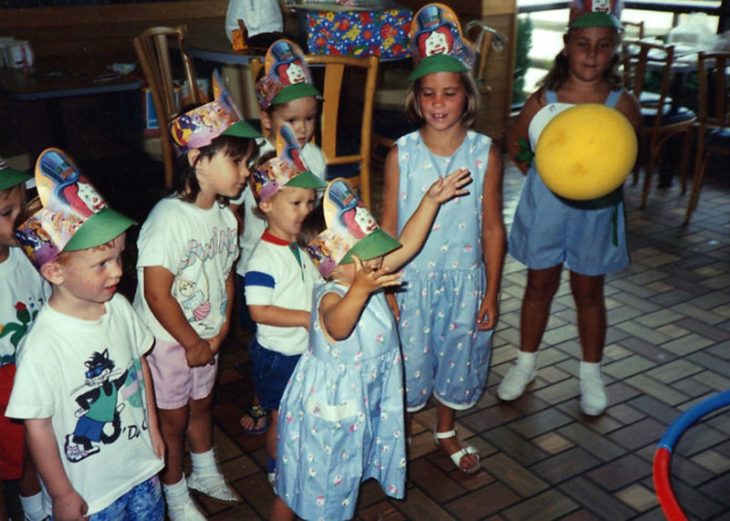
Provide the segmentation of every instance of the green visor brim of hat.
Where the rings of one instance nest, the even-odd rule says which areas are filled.
[[[276,95],[272,101],[272,105],[281,105],[303,97],[314,97],[319,98],[321,95],[317,88],[311,83],[297,83],[299,84],[290,85],[284,88]]]
[[[571,29],[577,28],[600,27],[607,27],[622,31],[623,27],[618,18],[608,13],[590,12],[591,13],[586,13],[578,17],[569,24]]]
[[[353,254],[362,260],[368,260],[382,256],[402,246],[400,242],[379,228],[356,243],[346,254],[339,264],[347,264],[353,262],[352,256]]]
[[[235,123],[225,130],[221,135],[234,137],[245,138],[255,138],[262,137],[261,132],[254,128],[252,125],[245,121],[242,120]]]
[[[110,208],[104,208],[87,219],[82,225],[63,249],[63,251],[76,251],[91,248],[105,244],[114,239],[130,227],[136,223],[133,220]]]
[[[452,56],[441,54],[426,57],[418,63],[408,77],[408,81],[413,81],[431,73],[444,72],[468,72],[470,69],[462,62]]]
[[[6,190],[27,181],[33,177],[32,175],[11,168],[0,170],[0,190]]]
[[[310,189],[323,189],[327,187],[327,183],[309,171],[305,171],[286,182],[285,186],[290,187]]]

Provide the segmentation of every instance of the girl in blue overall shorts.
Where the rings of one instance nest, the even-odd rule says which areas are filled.
[[[301,240],[327,283],[314,289],[309,346],[297,365],[281,400],[276,485],[277,496],[270,519],[275,521],[292,520],[294,512],[302,519],[333,521],[351,519],[354,515],[360,483],[370,478],[377,479],[386,495],[401,499],[405,491],[406,464],[402,364],[395,323],[381,289],[400,284],[401,273],[392,273],[416,253],[425,241],[440,205],[455,196],[467,194],[463,187],[471,181],[468,172],[461,168],[450,176],[438,180],[426,189],[418,209],[404,229],[399,242],[382,230],[345,180],[337,179],[331,182],[323,198],[323,206],[312,212],[303,223]]]
[[[417,64],[410,76],[412,82],[406,102],[409,113],[423,124],[420,129],[399,139],[386,160],[383,217],[383,228],[391,233],[400,232],[418,205],[422,194],[433,181],[459,168],[468,168],[474,181],[468,195],[442,205],[425,246],[405,268],[404,277],[408,285],[397,294],[399,324],[406,378],[406,405],[409,413],[422,409],[432,394],[437,400],[437,419],[433,438],[462,472],[471,473],[479,470],[479,454],[474,446],[461,447],[454,428],[455,411],[469,409],[478,401],[484,389],[490,357],[493,330],[498,316],[498,299],[505,247],[501,194],[502,172],[501,153],[489,137],[469,130],[478,110],[478,93],[470,73],[474,53],[463,39],[458,19],[449,8],[440,4],[428,4],[414,16],[412,45]]]
[[[606,334],[606,315],[603,291],[605,273],[624,269],[630,264],[626,242],[624,207],[621,188],[601,198],[589,201],[572,201],[559,197],[547,188],[532,165],[527,143],[534,149],[542,130],[553,117],[564,110],[580,103],[601,103],[619,110],[639,132],[640,114],[637,101],[620,87],[620,78],[614,73],[621,28],[615,3],[611,2],[608,11],[591,11],[590,0],[572,5],[568,31],[564,37],[564,47],[557,57],[541,88],[528,99],[508,136],[508,151],[527,178],[524,185],[509,237],[509,252],[515,259],[528,266],[528,277],[521,312],[520,349],[516,361],[498,386],[498,396],[503,400],[513,400],[522,395],[526,387],[536,377],[536,354],[548,321],[551,302],[559,286],[563,263],[570,269],[570,284],[577,311],[577,320],[583,359],[580,365],[581,410],[588,415],[602,415],[608,402],[600,367]]]

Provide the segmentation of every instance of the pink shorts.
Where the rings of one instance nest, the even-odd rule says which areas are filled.
[[[23,465],[25,453],[24,442],[24,426],[22,421],[8,418],[4,415],[11,393],[16,367],[13,363],[0,367],[0,481],[20,479],[23,473]]]
[[[212,392],[215,382],[218,369],[218,355],[216,354],[213,365],[191,368],[187,364],[184,348],[179,344],[162,340],[156,339],[154,348],[147,358],[155,390],[157,407],[168,410],[180,408],[188,404],[190,400],[199,400],[205,398]]]

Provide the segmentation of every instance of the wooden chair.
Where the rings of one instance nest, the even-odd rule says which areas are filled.
[[[674,106],[669,97],[670,86],[673,72],[674,46],[637,41],[624,41],[622,45],[622,60],[624,68],[625,86],[637,99],[641,100],[648,72],[657,71],[660,78],[660,86],[656,101],[641,103],[641,108],[644,126],[644,140],[643,163],[645,174],[644,185],[640,207],[645,209],[652,184],[653,171],[658,165],[663,146],[669,139],[680,134],[684,134],[680,171],[682,190],[686,188],[686,176],[689,157],[689,150],[691,131],[696,120],[695,114],[687,108]],[[638,177],[638,172],[635,172],[635,181]]]
[[[645,36],[644,21],[637,22],[627,21],[621,21],[624,28],[624,36],[628,36],[639,40],[643,39]]]
[[[699,90],[697,148],[691,195],[688,204],[684,224],[688,224],[694,211],[697,207],[699,196],[707,165],[711,155],[715,154],[730,156],[730,93],[727,75],[730,64],[730,52],[698,52],[698,86]]]
[[[197,77],[192,59],[185,50],[185,40],[187,31],[184,25],[174,27],[157,27],[149,28],[133,39],[133,45],[151,92],[159,123],[164,169],[164,182],[166,187],[172,186],[175,154],[167,129],[168,123],[178,112],[176,87],[171,50],[179,53],[184,75],[184,80],[189,87],[191,103],[202,103],[206,97],[198,89]]]
[[[378,70],[378,58],[374,56],[363,58],[317,55],[304,56],[323,97],[318,142],[325,157],[328,168],[346,165],[355,165],[358,169],[358,174],[354,176],[347,176],[349,181],[359,189],[362,200],[371,209],[371,164],[372,120]],[[357,144],[348,143],[357,151],[350,149],[343,152],[342,142],[338,148],[338,139],[344,136],[357,139]],[[258,76],[263,65],[258,58],[250,61],[251,72],[255,80]],[[351,131],[352,136],[347,136],[347,130]]]

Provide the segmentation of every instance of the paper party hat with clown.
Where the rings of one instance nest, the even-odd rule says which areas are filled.
[[[569,28],[600,27],[607,27],[622,31],[622,25],[620,22],[621,4],[620,0],[573,0],[570,5]]]
[[[400,247],[400,242],[382,230],[362,201],[352,189],[344,178],[333,179],[329,184],[322,201],[325,220],[327,228],[311,241],[306,248],[323,277],[328,277],[338,264],[351,263],[353,254],[363,260],[367,260],[384,255]]]
[[[327,186],[325,182],[311,172],[304,162],[301,149],[295,132],[288,124],[284,124],[280,127],[276,142],[276,156],[256,167],[249,179],[252,191],[257,201],[264,201],[268,199],[285,186],[314,189],[323,189]]]
[[[256,83],[257,96],[261,109],[266,110],[272,105],[280,105],[299,98],[311,96],[320,97],[320,93],[314,85],[310,71],[300,47],[289,39],[278,39],[268,49],[264,61],[264,76]]]
[[[475,59],[475,53],[471,46],[464,37],[458,18],[454,12],[448,6],[438,3],[432,3],[423,7],[415,14],[411,28],[411,49],[416,65],[408,78],[411,82],[426,75],[437,72],[466,72],[472,69]]]
[[[178,116],[170,121],[169,128],[171,138],[179,154],[184,153],[191,149],[204,147],[211,144],[214,139],[222,135],[245,138],[252,138],[261,137],[260,133],[244,120],[239,109],[226,89],[220,76],[216,70],[212,76],[213,101],[197,107]]]
[[[112,240],[134,224],[132,220],[109,207],[93,186],[81,173],[70,157],[60,149],[50,148],[42,152],[37,160],[35,168],[35,181],[39,197],[32,209],[38,209],[16,229],[16,236],[25,252],[37,268],[53,260],[63,251],[74,251],[90,248],[104,244]]]

